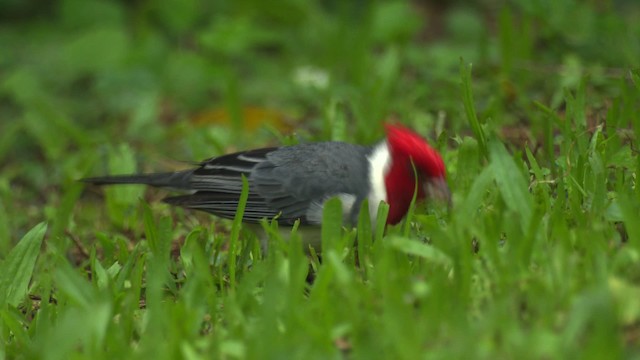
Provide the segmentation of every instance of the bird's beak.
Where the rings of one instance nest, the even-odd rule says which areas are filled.
[[[443,202],[447,204],[448,208],[451,208],[452,204],[451,193],[449,188],[444,177],[440,177],[438,178],[431,178],[427,180],[424,184],[425,192],[428,198]]]

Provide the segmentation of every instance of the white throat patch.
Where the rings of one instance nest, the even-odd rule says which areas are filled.
[[[376,146],[368,157],[369,164],[370,166],[369,179],[371,191],[368,197],[369,206],[369,210],[373,226],[375,227],[378,208],[381,200],[387,202],[387,194],[385,182],[385,178],[391,166],[391,161],[390,154],[387,142],[383,141]]]

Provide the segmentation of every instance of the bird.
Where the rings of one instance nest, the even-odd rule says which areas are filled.
[[[407,213],[415,195],[417,201],[436,198],[450,203],[451,195],[446,179],[446,169],[442,157],[424,138],[405,126],[396,124],[385,124],[386,137],[374,145],[366,146],[334,141],[307,143],[289,146],[260,148],[232,153],[204,160],[191,169],[171,172],[93,177],[82,179],[85,183],[97,185],[140,184],[177,190],[185,193],[168,197],[162,200],[171,205],[208,212],[221,218],[234,219],[243,187],[242,176],[246,177],[248,184],[248,196],[242,221],[255,229],[262,219],[276,220],[282,229],[299,222],[300,228],[319,228],[322,222],[323,205],[327,200],[337,197],[342,203],[344,225],[356,225],[363,200],[367,200],[372,224],[376,224],[379,204],[384,201],[389,207],[386,224],[398,224]],[[319,248],[319,235],[308,240],[303,238],[303,243]],[[260,238],[265,248],[265,238]]]

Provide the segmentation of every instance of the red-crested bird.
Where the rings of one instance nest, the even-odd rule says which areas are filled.
[[[201,162],[197,168],[175,172],[98,177],[82,179],[88,183],[99,185],[126,184],[144,184],[156,187],[164,187],[190,192],[187,194],[169,197],[163,200],[169,204],[208,212],[223,218],[231,219],[235,216],[242,188],[242,175],[246,176],[249,184],[249,192],[243,219],[245,223],[258,223],[262,218],[271,219],[276,218],[280,225],[292,225],[299,220],[301,226],[321,225],[323,205],[329,198],[338,197],[342,200],[344,219],[347,224],[356,225],[362,202],[367,198],[373,225],[375,224],[378,206],[382,200],[389,204],[388,224],[396,224],[406,215],[415,192],[416,199],[438,198],[450,201],[450,193],[446,181],[445,165],[439,153],[430,146],[422,137],[407,128],[397,125],[386,125],[386,138],[373,146],[363,146],[339,142],[325,142],[302,144],[291,146],[255,149],[215,157]],[[302,239],[306,243],[316,246],[318,239]]]

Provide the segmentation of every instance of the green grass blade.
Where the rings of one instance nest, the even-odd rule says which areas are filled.
[[[431,263],[441,265],[450,268],[452,265],[452,260],[450,257],[440,250],[431,245],[426,244],[406,237],[392,236],[386,240],[386,243],[390,245],[391,247],[408,255],[413,255],[424,259]]]
[[[478,141],[481,153],[486,160],[488,156],[486,136],[477,116],[473,96],[471,74],[472,64],[466,64],[463,59],[460,59],[460,66],[461,86],[463,102],[466,116],[472,130]]]
[[[321,238],[323,251],[330,249],[334,249],[341,239],[343,214],[342,213],[342,203],[340,199],[336,197],[333,197],[324,202],[323,207],[323,214],[321,230]]]
[[[0,253],[7,253],[11,247],[11,228],[9,222],[9,218],[8,213],[5,206],[2,198],[0,196]]]
[[[127,185],[123,186],[106,187],[105,192],[105,198],[107,211],[110,219],[115,223],[121,226],[127,225],[131,219],[135,217],[128,216],[139,198],[141,198],[144,192],[144,187],[140,185]],[[136,167],[135,152],[128,146],[123,144],[109,152],[108,165],[108,171],[112,174],[136,173]]]
[[[486,167],[478,174],[476,176],[465,199],[458,204],[455,210],[455,214],[456,218],[461,219],[462,222],[467,224],[474,218],[482,204],[488,189],[493,185],[493,181],[494,175],[492,170],[490,167]]]
[[[524,177],[520,169],[502,144],[498,142],[492,142],[490,145],[491,159],[491,168],[501,194],[505,203],[509,209],[520,216],[523,232],[527,231],[530,223],[533,211],[533,206],[528,188],[528,182]]]
[[[245,210],[249,192],[249,184],[244,174],[242,177],[242,190],[239,201],[237,210],[233,221],[229,243],[228,257],[229,275],[231,288],[234,289],[236,284],[236,280],[237,264],[236,255],[238,251],[238,245],[243,216]]]
[[[61,237],[64,231],[68,226],[72,215],[73,209],[83,189],[83,185],[75,181],[66,185],[64,190],[64,194],[58,207],[56,213],[56,215],[51,228],[51,237],[56,240]]]
[[[385,247],[383,243],[386,230],[387,223],[386,223],[389,211],[389,206],[387,202],[381,201],[379,204],[376,219],[374,234],[374,240],[372,248],[372,254],[374,258],[378,258],[383,255]]]
[[[415,211],[418,190],[418,186],[422,186],[421,185],[418,179],[418,173],[416,169],[415,165],[412,160],[411,164],[413,170],[415,185],[413,190],[413,194],[411,202],[404,219],[402,230],[402,236],[409,236],[411,229],[411,225]]]
[[[48,225],[44,222],[37,225],[30,230],[9,253],[0,267],[1,271],[0,278],[0,306],[8,304],[16,307],[26,295],[29,284],[46,230]]]
[[[369,261],[373,237],[371,219],[369,209],[368,201],[366,198],[362,203],[360,208],[357,231],[357,246],[358,262],[366,275],[369,267]]]
[[[385,202],[381,202],[378,207],[376,219],[376,226],[374,236],[374,241],[378,242],[382,241],[384,235],[386,224],[387,219],[389,211],[389,205]]]

